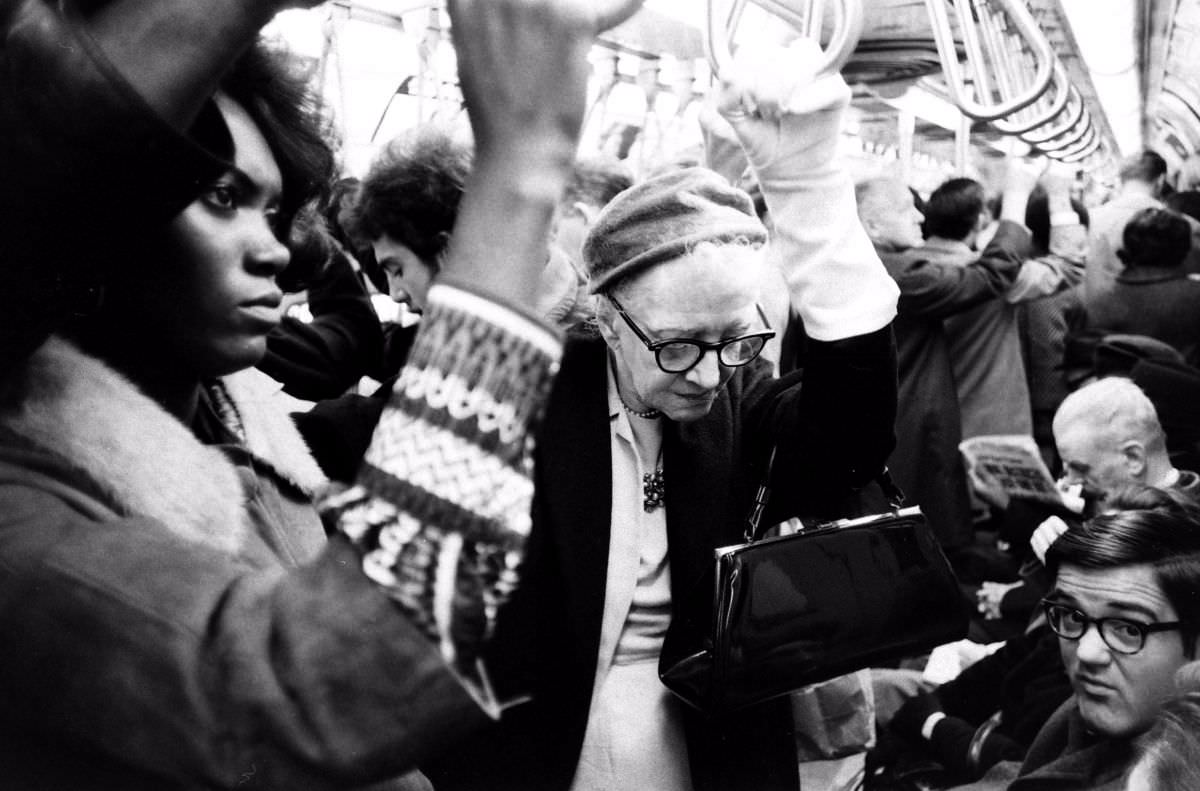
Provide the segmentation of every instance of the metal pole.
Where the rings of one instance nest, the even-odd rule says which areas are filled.
[[[970,134],[972,119],[964,113],[960,119],[958,128],[955,137],[955,170],[957,175],[962,176],[966,175],[969,162]]]

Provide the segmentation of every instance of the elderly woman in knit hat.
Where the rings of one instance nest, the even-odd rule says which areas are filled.
[[[796,789],[799,784],[791,711],[785,698],[725,719],[707,719],[673,699],[657,677],[663,644],[696,645],[711,619],[711,568],[714,547],[737,543],[772,448],[777,447],[767,525],[795,515],[838,516],[849,494],[878,474],[891,448],[896,379],[891,330],[897,293],[857,220],[851,180],[832,157],[849,91],[838,75],[816,75],[814,52],[796,46],[749,64],[747,51],[722,86],[719,109],[736,131],[763,190],[777,229],[770,243],[749,196],[710,170],[694,167],[654,177],[619,194],[599,216],[584,245],[600,337],[569,341],[535,453],[534,525],[523,585],[499,617],[494,666],[511,668],[508,680],[532,685],[532,702],[511,708],[471,758],[432,773],[438,788],[657,789]],[[782,265],[791,298],[811,339],[803,374],[778,379],[760,353],[774,328],[762,310],[761,283],[772,264]]]

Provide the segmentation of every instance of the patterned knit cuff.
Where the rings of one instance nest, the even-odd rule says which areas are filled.
[[[412,351],[379,422],[355,486],[324,505],[335,512],[340,530],[361,548],[364,572],[387,592],[415,624],[437,643],[452,666],[478,689],[487,687],[478,663],[480,652],[494,625],[496,613],[517,584],[517,570],[531,523],[532,477],[532,439],[561,357],[561,342],[550,330],[521,314],[458,287],[441,283],[430,289],[428,309]]]

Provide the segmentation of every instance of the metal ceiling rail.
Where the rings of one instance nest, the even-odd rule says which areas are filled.
[[[1097,153],[1102,146],[1106,148],[1102,136],[1097,134],[1095,140],[1082,150],[1071,154],[1062,156],[1061,161],[1069,163],[1077,163],[1082,162]]]
[[[1018,112],[1016,119],[997,119],[991,122],[996,129],[1004,134],[1016,135],[1032,131],[1054,120],[1066,108],[1072,87],[1064,66],[1056,58],[1054,66],[1054,76],[1051,83],[1054,98],[1047,98],[1046,94],[1027,110]]]
[[[1006,117],[1038,100],[1048,88],[1053,77],[1055,57],[1050,44],[1021,0],[952,0],[966,52],[966,70],[979,98],[974,97],[963,67],[959,62],[954,32],[946,7],[947,0],[925,0],[950,97],[964,114],[976,120],[991,121]],[[1007,80],[1010,74],[1003,69],[1003,64],[1011,62],[1011,52],[992,33],[992,13],[1001,13],[1012,26],[1017,38],[1032,56],[1035,72],[1029,84],[1013,88],[1010,97],[998,86],[993,89],[992,74]]]
[[[1051,145],[1043,144],[1039,146],[1040,150],[1053,158],[1060,158],[1076,154],[1085,149],[1097,140],[1099,135],[1095,125],[1090,124],[1077,136],[1073,139]]]
[[[1094,126],[1090,112],[1085,108],[1078,122],[1061,134],[1050,138],[1039,138],[1035,143],[1028,134],[1019,136],[1031,145],[1045,151],[1056,150],[1073,145],[1083,139],[1089,129]]]
[[[819,73],[838,73],[853,53],[862,32],[864,15],[863,0],[733,0],[725,20],[718,19],[723,5],[717,0],[707,0],[707,16],[705,50],[714,76],[728,73],[732,62],[732,48],[736,32],[747,4],[752,2],[764,10],[786,22],[802,35],[820,43],[824,20],[825,5],[832,4],[834,11],[834,21],[829,43],[822,47],[823,56]]]
[[[998,69],[995,75],[1001,98],[1012,101],[1018,95],[1021,85],[1032,85],[1036,80],[1036,63],[1031,63],[1022,40],[1008,28],[1006,19],[995,9],[989,6],[977,7],[979,27],[989,50],[996,54]],[[991,124],[999,131],[1010,135],[1030,131],[1052,120],[1066,106],[1070,81],[1062,62],[1052,54],[1052,78],[1047,89],[1037,100],[1007,117],[994,119]]]
[[[1073,84],[1068,89],[1068,101],[1066,106],[1058,115],[1062,117],[1058,124],[1053,126],[1047,124],[1034,130],[1019,134],[1020,138],[1031,145],[1037,145],[1059,138],[1072,129],[1082,120],[1087,112],[1082,97]]]

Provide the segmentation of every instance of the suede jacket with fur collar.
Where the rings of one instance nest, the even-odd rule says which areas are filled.
[[[57,338],[49,340],[5,386],[4,402],[14,406],[0,409],[0,426],[17,439],[48,452],[73,467],[97,489],[101,501],[116,514],[150,517],[182,538],[236,554],[246,552],[261,539],[271,546],[286,546],[285,559],[292,564],[313,557],[325,540],[310,500],[325,480],[278,400],[282,387],[253,368],[222,379],[220,384],[237,413],[245,433],[246,462],[257,474],[253,485],[244,485],[235,466],[221,449],[200,443],[190,430],[107,365]],[[269,502],[268,511],[275,519],[251,519],[246,499],[255,491]],[[277,494],[263,495],[263,487],[271,487]]]
[[[278,386],[251,371],[222,381],[244,432],[244,447],[223,449],[201,444],[189,430],[110,368],[60,339],[51,339],[18,371],[0,381],[0,724],[0,788],[191,789],[199,777],[206,788],[359,788],[412,766],[433,747],[412,722],[465,721],[482,716],[430,643],[360,571],[357,552],[341,539],[327,543],[309,496],[324,481],[285,412],[273,404]],[[399,787],[428,788],[424,778],[410,774]]]

